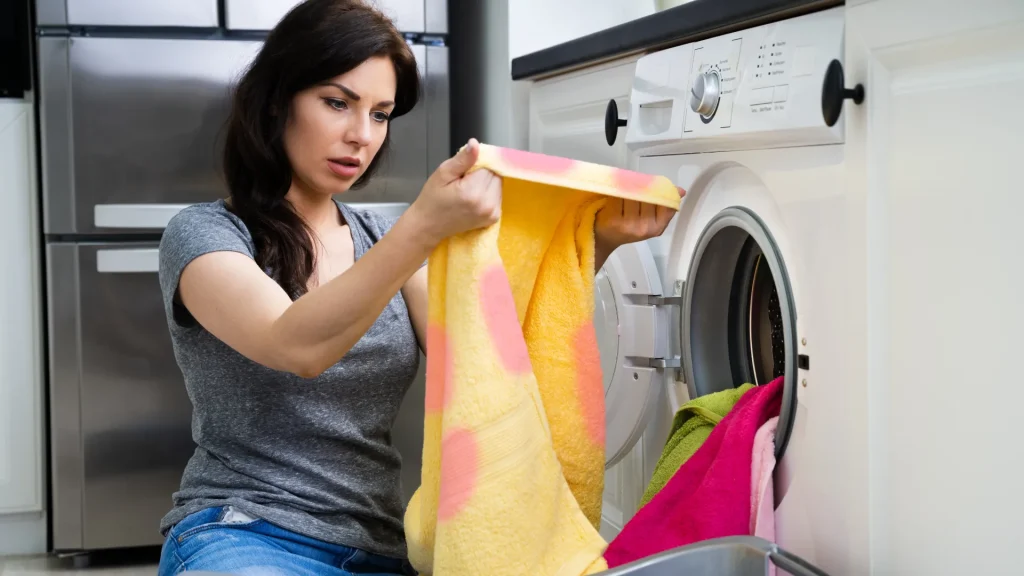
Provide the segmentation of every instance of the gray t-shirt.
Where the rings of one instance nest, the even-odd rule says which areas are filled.
[[[254,242],[244,223],[227,209],[222,201],[186,207],[167,224],[159,249],[160,281],[175,354],[193,405],[192,436],[198,447],[186,467],[173,507],[160,523],[163,534],[187,515],[210,506],[231,505],[245,513],[306,536],[393,557],[406,557],[400,478],[401,458],[391,441],[391,431],[404,396],[416,375],[419,362],[418,342],[401,292],[393,297],[374,324],[342,360],[312,380],[271,369],[247,359],[198,325],[176,296],[180,273],[191,260],[211,251],[234,251],[254,258]],[[351,230],[357,260],[389,230],[394,221],[376,213],[338,204]]]

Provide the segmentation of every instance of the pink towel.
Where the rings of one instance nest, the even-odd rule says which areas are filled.
[[[775,444],[774,439],[779,417],[775,416],[762,425],[755,434],[751,467],[751,505],[750,534],[764,539],[770,542],[775,542],[774,501],[773,476],[775,465]],[[768,576],[775,576],[775,565],[770,563]]]
[[[744,394],[729,413],[717,424],[704,444],[677,472],[664,488],[645,506],[641,509],[610,544],[605,554],[609,567],[619,566],[677,547],[713,538],[751,534],[752,486],[752,459],[757,431],[770,419],[780,413],[783,379],[779,378],[766,385],[755,388]]]
[[[775,466],[775,445],[774,440],[778,419],[775,415],[757,430],[754,441],[751,470],[752,477],[751,488],[751,513],[750,534],[774,542],[775,535],[774,524],[774,505],[773,474]]]

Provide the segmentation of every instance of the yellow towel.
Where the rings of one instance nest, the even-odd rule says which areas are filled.
[[[609,195],[678,209],[679,190],[667,179],[571,160],[482,145],[475,169],[488,169],[503,178],[502,218],[497,225],[450,238],[437,247],[429,261],[429,310],[426,409],[422,481],[406,511],[405,525],[410,561],[421,574],[443,576],[497,575],[576,576],[608,569],[602,557],[606,544],[598,533],[604,474],[604,412],[603,385],[593,320],[594,220]]]

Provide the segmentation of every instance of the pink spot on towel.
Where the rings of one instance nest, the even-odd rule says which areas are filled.
[[[439,495],[437,516],[439,521],[445,521],[453,518],[463,509],[472,496],[477,484],[479,458],[477,440],[470,430],[456,428],[450,431],[442,441]]]
[[[427,352],[425,410],[427,414],[435,414],[441,412],[447,405],[451,397],[452,356],[447,334],[444,328],[435,324],[430,324],[427,328]]]
[[[613,178],[616,188],[628,193],[639,194],[645,193],[656,177],[648,174],[632,171],[620,169],[613,170]]]
[[[482,309],[490,337],[501,359],[504,368],[513,374],[526,374],[532,370],[528,351],[516,312],[515,304],[506,272],[501,265],[494,265],[485,271],[481,277],[479,286]]]
[[[553,156],[507,148],[502,148],[501,153],[502,159],[517,168],[547,173],[556,174],[564,173],[574,166],[575,160],[561,157]]]
[[[576,388],[581,411],[589,436],[594,443],[603,447],[605,443],[605,415],[603,377],[600,362],[600,355],[593,320],[589,320],[578,329],[574,338],[574,357],[576,365]]]

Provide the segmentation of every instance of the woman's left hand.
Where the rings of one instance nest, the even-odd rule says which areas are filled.
[[[595,224],[595,271],[601,268],[609,255],[620,246],[656,237],[664,232],[675,211],[665,207],[634,201],[613,198],[597,213]]]

